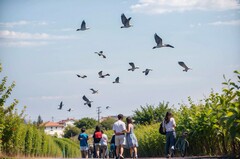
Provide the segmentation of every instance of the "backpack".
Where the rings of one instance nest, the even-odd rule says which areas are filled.
[[[94,141],[95,143],[99,143],[102,137],[102,132],[95,132],[94,135]]]
[[[166,131],[164,127],[163,126],[163,121],[160,125],[159,129],[159,133],[163,135],[166,135]]]

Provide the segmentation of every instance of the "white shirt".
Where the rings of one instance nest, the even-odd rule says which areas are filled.
[[[108,138],[106,134],[102,134],[101,142],[100,140],[101,145],[106,145],[107,147]]]
[[[115,122],[113,126],[113,130],[117,133],[120,133],[124,130],[126,130],[126,126],[124,122],[120,120],[119,120]]]
[[[166,124],[164,120],[164,122],[166,130],[166,132],[168,132],[175,131],[174,126],[176,126],[176,124],[174,118],[170,118],[170,121]]]

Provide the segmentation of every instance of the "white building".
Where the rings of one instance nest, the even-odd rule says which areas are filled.
[[[46,134],[54,136],[55,135],[60,138],[62,137],[64,133],[64,129],[68,126],[74,126],[75,119],[73,119],[67,118],[69,119],[58,121],[60,122],[51,122],[49,121],[42,124],[43,128],[44,126],[44,131]]]
[[[62,137],[64,129],[64,126],[60,124],[57,122],[53,122],[47,121],[49,122],[46,122],[42,124],[44,127],[45,128],[44,131],[46,134],[54,136],[55,135],[57,135],[57,137]]]

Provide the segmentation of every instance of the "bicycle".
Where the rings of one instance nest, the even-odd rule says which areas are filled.
[[[115,156],[116,151],[115,144],[112,143],[110,146],[109,154],[109,158],[114,158]]]
[[[175,150],[180,151],[181,157],[184,157],[185,156],[187,152],[187,148],[189,147],[189,143],[186,138],[188,134],[187,132],[183,132],[182,134],[183,135],[179,137],[175,145]]]

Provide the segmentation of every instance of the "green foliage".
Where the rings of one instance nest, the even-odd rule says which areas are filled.
[[[116,120],[116,119],[110,117],[100,123],[101,128],[104,130],[112,130],[113,125]]]
[[[31,154],[33,154],[35,156],[40,156],[41,154],[41,133],[45,133],[44,132],[38,129],[34,126],[33,127],[33,134],[32,145]]]
[[[62,152],[62,156],[68,158],[77,157],[75,156],[79,157],[80,156],[79,145],[69,139],[65,139],[67,138],[63,139],[55,138],[54,140],[60,148]]]
[[[15,85],[14,81],[9,87],[6,86],[7,78],[8,77],[4,77],[2,80],[2,82],[0,84],[0,154],[2,151],[2,146],[5,145],[5,146],[10,144],[9,143],[8,140],[10,139],[12,134],[13,134],[11,130],[10,131],[11,127],[10,128],[7,122],[7,120],[8,122],[11,115],[12,117],[13,113],[14,112],[12,112],[14,108],[18,102],[16,99],[8,106],[5,106],[4,104],[7,99],[8,99],[11,94],[12,89],[13,89]],[[1,74],[2,68],[1,63],[0,65],[0,72]],[[4,134],[6,133],[9,133],[9,135]],[[4,142],[3,139],[6,141],[8,142]],[[11,149],[13,146],[14,145],[11,145]]]
[[[190,106],[182,105],[179,111],[179,116],[178,125],[177,129],[180,133],[185,130],[189,132],[189,143],[195,146],[190,146],[190,152],[195,155],[200,154],[206,154],[210,155],[219,154],[231,154],[235,156],[240,152],[240,100],[239,83],[240,85],[239,76],[239,72],[235,71],[238,77],[238,82],[234,83],[231,79],[227,80],[224,75],[225,82],[223,82],[224,87],[221,94],[212,92],[211,93],[208,98],[204,99],[204,103],[196,104],[192,102],[191,97],[189,100]]]
[[[31,154],[32,146],[33,132],[33,128],[30,124],[27,128],[27,130],[25,138],[25,155],[28,156]]]
[[[138,140],[139,145],[138,150],[138,155],[142,157],[155,157],[164,156],[164,151],[165,137],[164,135],[160,135],[158,131],[159,125],[157,122],[156,124],[148,125],[140,125],[135,129],[135,133]]]
[[[79,120],[74,123],[74,125],[80,129],[84,127],[84,128],[88,129],[95,128],[96,124],[97,126],[97,121],[95,119],[91,118],[83,118]]]
[[[67,126],[64,131],[64,136],[63,134],[64,138],[70,138],[75,136],[79,134],[80,133],[80,129],[74,126],[75,127],[71,126]]]
[[[133,119],[136,124],[142,124],[147,125],[158,122],[163,120],[167,111],[174,111],[169,107],[169,103],[167,101],[166,105],[163,101],[162,103],[158,103],[160,104],[156,107],[152,106],[153,105],[148,105],[144,107],[143,106],[139,107],[142,109],[138,110],[138,109],[134,111]]]

